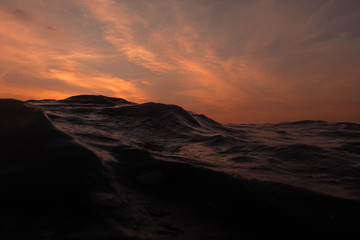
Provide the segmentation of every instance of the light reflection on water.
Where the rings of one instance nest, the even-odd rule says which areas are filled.
[[[158,159],[183,162],[224,172],[236,176],[283,183],[337,196],[360,199],[359,187],[360,183],[359,171],[360,165],[360,125],[347,123],[331,123],[320,121],[307,121],[291,123],[269,124],[234,124],[222,125],[211,120],[202,115],[193,114],[169,105],[150,104],[146,105],[103,106],[93,105],[71,105],[51,103],[39,104],[58,128],[72,135],[79,141],[89,146],[105,161],[113,161],[112,153],[108,151],[108,146],[124,146],[149,152]]]

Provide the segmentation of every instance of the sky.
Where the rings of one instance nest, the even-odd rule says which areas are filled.
[[[204,114],[222,123],[268,123],[309,119],[314,120],[360,122],[360,0],[151,0],[0,0],[0,98],[14,98],[23,100],[51,98],[60,99],[79,94],[93,94],[124,98],[137,103],[158,102],[181,105],[186,110]]]

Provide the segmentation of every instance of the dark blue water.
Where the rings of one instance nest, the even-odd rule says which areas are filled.
[[[85,157],[79,152],[67,163],[60,164],[59,168],[70,169],[74,163],[77,169],[64,174],[75,178],[70,181],[77,182],[76,172],[85,176],[78,188],[85,192],[81,202],[98,212],[109,227],[105,238],[123,236],[145,239],[237,239],[241,236],[257,240],[256,228],[266,229],[272,237],[287,238],[270,222],[277,220],[276,226],[283,225],[300,233],[298,239],[308,239],[315,232],[320,235],[339,224],[338,235],[346,228],[347,232],[355,231],[357,225],[360,195],[360,124],[350,123],[333,123],[322,121],[304,121],[273,124],[221,124],[203,115],[190,112],[178,106],[156,103],[134,104],[121,99],[98,96],[81,96],[62,101],[47,100],[25,103],[13,102],[3,104],[4,112],[8,117],[3,119],[2,126],[12,126],[20,136],[26,136],[27,128],[20,129],[27,124],[36,132],[44,133],[48,127],[67,136],[59,142],[52,134],[48,144],[45,139],[38,151],[51,148],[54,153],[53,158],[64,162],[56,153],[63,144],[70,141],[84,149],[90,157]],[[55,227],[49,235],[61,238],[60,232],[71,239],[71,230],[58,231]],[[100,163],[75,164],[76,160],[83,161],[92,158]],[[2,131],[3,136],[11,139],[11,132]],[[43,124],[32,123],[37,118],[42,118]],[[72,150],[61,150],[73,157]],[[31,139],[35,139],[33,145],[39,146],[34,135]],[[89,230],[80,230],[88,237]],[[35,185],[43,182],[40,178],[35,181]],[[56,174],[64,175],[53,169]]]

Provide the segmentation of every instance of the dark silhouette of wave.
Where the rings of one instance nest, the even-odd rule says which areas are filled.
[[[260,239],[271,237],[282,239],[294,238],[299,239],[326,239],[331,238],[356,239],[360,231],[358,227],[360,213],[359,172],[360,166],[359,123],[333,123],[322,121],[304,121],[275,124],[226,125],[217,122],[203,115],[189,112],[178,106],[158,103],[134,104],[123,99],[101,96],[81,95],[61,100],[34,100],[26,102],[9,99],[0,99],[0,199],[2,214],[0,219],[3,224],[1,233],[3,239],[31,239],[44,237],[58,239],[210,239],[240,239],[245,238]]]
[[[99,188],[110,189],[110,184],[107,187],[105,178],[102,173],[103,169],[100,159],[91,151],[77,143],[75,139],[67,134],[57,129],[40,109],[16,100],[9,99],[7,100],[0,100],[0,126],[1,130],[0,134],[1,156],[1,182],[3,186],[1,193],[3,196],[1,200],[22,205],[31,206],[42,204],[51,204],[62,199],[71,198],[71,200],[79,198],[91,187],[95,189]]]
[[[104,96],[100,95],[79,95],[75,96],[69,97],[68,98],[61,100],[60,101],[60,102],[69,103],[75,103],[94,104],[111,104],[109,105],[116,104],[128,104],[132,103],[127,101],[127,100],[121,98],[109,97]]]

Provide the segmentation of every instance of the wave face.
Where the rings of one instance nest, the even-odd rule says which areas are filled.
[[[306,121],[275,124],[223,125],[212,120],[203,115],[191,113],[178,106],[156,103],[134,104],[121,104],[105,107],[99,104],[97,100],[87,99],[87,105],[64,105],[56,103],[37,104],[44,110],[55,125],[60,129],[101,152],[105,152],[101,159],[110,160],[113,155],[109,147],[124,147],[144,151],[155,157],[168,161],[180,162],[224,172],[232,176],[237,175],[248,178],[283,183],[335,196],[360,200],[360,193],[358,189],[360,182],[359,174],[360,162],[360,125],[352,123],[332,123],[321,121]]]
[[[37,164],[44,168],[47,162],[55,162],[56,169],[49,167],[51,174],[46,175],[46,184],[41,183],[44,176],[40,175],[33,185],[41,186],[39,192],[55,184],[59,186],[51,198],[58,198],[57,193],[67,196],[82,192],[92,209],[100,209],[102,219],[107,219],[105,224],[117,229],[116,233],[112,230],[106,234],[120,234],[131,239],[167,239],[173,237],[181,239],[205,239],[211,235],[216,239],[236,239],[240,236],[259,238],[256,228],[266,229],[267,234],[286,239],[285,235],[280,235],[279,225],[299,232],[298,228],[303,228],[298,239],[307,239],[312,232],[327,233],[330,237],[345,230],[353,235],[357,223],[354,219],[359,216],[360,184],[360,124],[350,123],[332,123],[321,121],[286,122],[277,124],[221,124],[202,115],[189,112],[178,106],[156,103],[135,104],[122,99],[84,95],[59,101],[53,100],[32,101],[28,103],[11,100],[1,100],[2,113],[1,126],[12,127],[17,130],[1,132],[3,139],[11,139],[10,143],[0,142],[4,146],[16,146],[30,144],[32,161],[6,165],[10,178],[22,176]],[[4,155],[8,158],[23,158],[22,154],[16,156],[8,149]],[[339,224],[340,219],[348,219],[334,229],[334,224]]]

